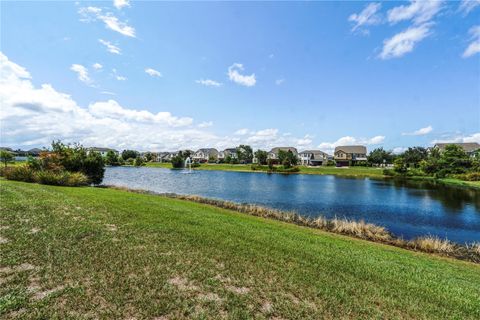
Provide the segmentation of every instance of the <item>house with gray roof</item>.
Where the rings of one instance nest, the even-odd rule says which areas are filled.
[[[298,152],[296,148],[294,147],[274,147],[276,148],[272,148],[268,153],[267,159],[275,161],[278,161],[278,155],[280,150],[287,152],[290,151],[296,156],[298,157]]]
[[[350,146],[339,146],[335,148],[334,154],[334,158],[337,166],[347,166],[352,165],[360,161],[367,161],[367,147],[360,145],[354,145]]]
[[[90,152],[96,152],[100,153],[102,157],[105,157],[109,151],[113,151],[117,156],[119,153],[117,150],[109,148],[97,147],[92,147],[87,150]]]
[[[475,142],[469,143],[457,143],[451,142],[453,143],[438,143],[433,146],[441,152],[445,151],[444,150],[447,145],[452,145],[452,144],[460,147],[470,156],[474,156],[476,151],[480,149],[480,144]]]
[[[204,148],[197,150],[193,155],[193,161],[196,162],[204,163],[210,161],[208,160],[213,159],[216,161],[218,158],[219,153],[217,149],[213,148]]]
[[[310,166],[326,165],[328,163],[329,155],[326,153],[319,150],[304,150],[299,153],[299,157],[300,163],[301,165]]]
[[[236,159],[237,157],[237,149],[235,148],[228,148],[222,151],[219,151],[218,156],[218,160],[223,160],[228,157],[230,156],[231,158]]]

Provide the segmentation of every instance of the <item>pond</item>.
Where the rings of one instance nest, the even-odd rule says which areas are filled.
[[[323,215],[329,218],[335,217],[366,221],[387,227],[391,232],[406,239],[429,234],[461,243],[467,242],[480,241],[480,191],[446,186],[429,182],[344,178],[326,175],[291,175],[214,171],[196,171],[189,173],[185,170],[174,170],[161,168],[109,167],[106,171],[103,183],[107,185],[114,185],[163,193],[193,194],[211,198],[215,198],[243,203],[251,203],[284,210],[292,210],[304,215],[313,217]]]

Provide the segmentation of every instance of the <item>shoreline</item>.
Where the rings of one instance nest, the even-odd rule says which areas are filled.
[[[229,210],[244,214],[283,222],[313,229],[321,230],[330,233],[387,245],[405,249],[410,251],[421,252],[471,262],[476,264],[480,264],[480,243],[473,242],[468,244],[462,244],[454,242],[434,236],[424,235],[410,240],[406,240],[391,233],[387,228],[360,220],[360,221],[343,218],[335,218],[331,219],[321,216],[314,218],[307,217],[291,211],[284,211],[253,204],[242,204],[230,201],[203,197],[195,195],[187,195],[172,193],[160,193],[152,191],[111,185],[102,185],[97,188],[103,188],[123,191],[128,192],[169,198],[198,203]]]

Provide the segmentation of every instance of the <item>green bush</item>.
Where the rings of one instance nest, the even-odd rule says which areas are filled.
[[[23,165],[21,166],[4,168],[2,174],[6,179],[11,180],[28,182],[32,182],[36,181],[35,171],[30,168],[30,167]]]
[[[396,172],[394,170],[390,169],[384,169],[383,171],[383,175],[388,176],[395,176],[396,174]]]
[[[44,171],[40,171],[36,173],[37,181],[37,182],[41,184],[52,185],[56,185],[63,186],[67,184],[68,180],[68,173],[64,171],[62,172]]]
[[[177,169],[182,168],[184,167],[184,163],[185,161],[181,155],[177,155],[171,159],[172,167]]]
[[[89,181],[88,177],[82,173],[78,172],[73,172],[75,173],[70,173],[67,181],[67,185],[70,186],[83,186],[88,185]]]
[[[472,172],[470,173],[459,175],[458,176],[459,179],[467,181],[480,181],[480,172]]]

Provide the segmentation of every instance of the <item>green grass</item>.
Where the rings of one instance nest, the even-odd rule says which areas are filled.
[[[224,318],[239,319],[276,317],[280,319],[365,318],[479,319],[480,315],[480,265],[438,257],[251,216],[196,203],[156,196],[109,189],[56,187],[0,180],[0,222],[1,226],[0,275],[0,318],[37,319],[73,319],[80,318],[125,319],[131,317],[138,319],[207,319]]]

